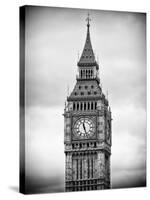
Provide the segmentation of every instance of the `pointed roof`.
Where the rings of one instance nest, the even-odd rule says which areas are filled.
[[[96,66],[98,69],[98,65],[95,59],[95,57],[92,46],[90,36],[90,26],[89,22],[90,20],[89,15],[88,13],[88,18],[86,20],[88,21],[87,26],[87,34],[85,43],[83,51],[79,60],[78,64],[79,68],[81,66]]]

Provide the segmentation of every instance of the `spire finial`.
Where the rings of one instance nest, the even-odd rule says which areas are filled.
[[[89,16],[90,16],[89,12],[88,11],[88,17],[86,18],[88,29],[90,25],[89,21],[90,23],[91,20]]]

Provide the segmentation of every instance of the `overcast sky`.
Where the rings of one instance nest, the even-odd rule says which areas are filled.
[[[86,20],[88,10],[78,9],[69,9],[41,7],[28,7],[26,11],[26,38],[25,49],[26,53],[25,60],[26,73],[25,71],[26,91],[26,166],[28,181],[33,192],[52,192],[64,190],[64,166],[65,162],[64,158],[64,146],[63,142],[64,138],[64,120],[62,115],[67,94],[67,86],[69,85],[70,93],[73,88],[76,81],[78,54],[82,52],[86,36]],[[90,29],[92,45],[95,53],[99,59],[100,71],[100,77],[104,93],[108,90],[108,97],[112,112],[112,143],[111,172],[112,188],[141,186],[145,185],[146,172],[145,168],[146,152],[146,21],[145,14],[140,13],[118,12],[89,10],[92,19]]]

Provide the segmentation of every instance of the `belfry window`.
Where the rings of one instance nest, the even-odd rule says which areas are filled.
[[[80,179],[82,179],[82,160],[80,160]]]
[[[84,104],[84,110],[86,110],[86,101]]]
[[[93,110],[93,101],[91,104],[91,110]]]
[[[77,110],[79,110],[79,103],[77,103]]]
[[[75,110],[75,103],[73,103],[73,110]]]
[[[82,77],[82,69],[81,71],[81,79]]]

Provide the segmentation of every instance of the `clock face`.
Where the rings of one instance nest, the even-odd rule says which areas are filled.
[[[94,136],[95,130],[95,125],[92,119],[88,118],[81,118],[75,122],[74,127],[74,134],[75,138],[79,138],[83,139],[81,138],[85,139],[86,137],[86,139],[91,138]]]

